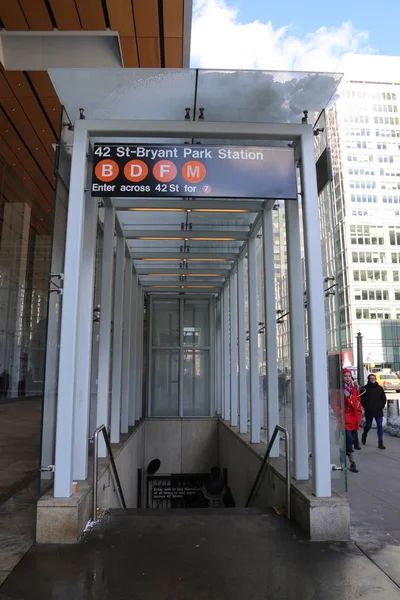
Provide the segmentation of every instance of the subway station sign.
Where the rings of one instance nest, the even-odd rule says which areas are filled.
[[[107,144],[94,144],[94,160],[91,192],[92,196],[108,197],[196,197],[232,198],[297,199],[297,191],[294,154],[291,148],[282,148],[189,145]]]

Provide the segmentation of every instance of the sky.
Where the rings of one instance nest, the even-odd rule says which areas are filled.
[[[393,55],[400,55],[400,37],[398,31],[400,20],[400,0],[392,0],[304,0],[193,0],[193,15],[191,59],[191,67],[235,69],[307,70],[332,71],[337,70],[344,55],[350,53]]]

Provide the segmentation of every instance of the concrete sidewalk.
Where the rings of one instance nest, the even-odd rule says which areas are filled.
[[[356,451],[357,465],[359,473],[348,473],[348,496],[351,508],[351,532],[352,538],[361,550],[400,587],[400,438],[385,435],[383,440],[387,450],[379,450],[377,446],[377,434],[376,429],[372,429],[369,433],[366,446],[362,446],[362,451]]]

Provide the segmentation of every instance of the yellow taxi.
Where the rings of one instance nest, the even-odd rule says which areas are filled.
[[[385,391],[395,391],[400,392],[400,380],[395,373],[375,373],[376,379],[378,384],[382,386]]]

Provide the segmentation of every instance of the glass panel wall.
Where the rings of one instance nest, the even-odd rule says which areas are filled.
[[[173,350],[165,350],[153,349],[152,358],[151,382],[150,387],[152,398],[152,416],[179,416],[179,391],[180,369],[180,352]]]
[[[43,409],[41,460],[41,467],[47,467],[54,463],[58,373],[62,304],[62,274],[64,270],[64,260],[69,191],[70,166],[71,162],[70,152],[72,137],[72,131],[65,125],[61,125],[55,169],[56,175],[56,189],[53,219],[53,230],[51,240],[51,258],[48,312],[48,336],[42,341],[46,346],[45,383]],[[41,473],[41,494],[45,491],[52,480],[53,476],[51,472],[46,471]],[[69,122],[68,116],[64,110],[60,122],[65,124]],[[49,275],[49,268],[46,274]]]
[[[152,323],[151,379],[149,385],[151,416],[176,416],[191,417],[210,416],[212,386],[210,364],[211,338],[210,331],[210,302],[209,298],[185,299],[153,298],[152,303],[151,315]]]
[[[0,158],[0,430],[1,440],[0,471],[0,502],[3,495],[7,495],[15,486],[36,477],[39,465],[41,416],[43,400],[44,366],[52,225],[46,209],[41,207],[24,187],[8,165]]]

